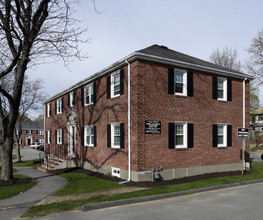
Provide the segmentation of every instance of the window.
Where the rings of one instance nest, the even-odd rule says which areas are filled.
[[[186,130],[187,128],[187,124],[183,122],[176,122],[175,125],[175,148],[187,148],[187,138],[186,140],[187,134]]]
[[[223,101],[232,101],[232,80],[230,79],[225,78],[221,77],[217,77],[213,76],[212,79],[212,84],[213,88],[212,95],[213,99],[215,99]]]
[[[117,71],[107,77],[107,99],[116,97],[121,95],[124,94],[124,69]]]
[[[217,142],[218,147],[225,147],[226,145],[226,125],[218,125],[217,128],[217,136],[218,144]]]
[[[120,177],[120,168],[118,168],[112,167],[112,176]]]
[[[63,112],[63,102],[62,98],[60,98],[56,100],[56,113],[59,114]]]
[[[213,127],[213,147],[231,147],[232,145],[232,125],[220,124],[214,124]]]
[[[115,97],[120,95],[120,73],[117,73],[111,76],[111,91],[112,97]]]
[[[93,104],[93,93],[94,95],[93,90],[93,84],[89,84],[91,85],[86,86],[84,90],[85,94],[84,98],[85,97],[84,103],[85,101],[85,105]]]
[[[107,144],[109,148],[124,148],[124,124],[122,123],[112,123],[107,126]]]
[[[48,103],[47,106],[47,117],[50,117],[51,115],[51,103]]]
[[[172,123],[168,123],[168,145],[169,149],[192,148],[194,147],[194,124],[190,123],[182,122],[174,122]]]
[[[183,96],[187,96],[192,97],[194,94],[194,81],[193,76],[194,78],[193,72],[184,70],[183,69],[169,68],[168,69],[168,94],[178,95]]]
[[[227,91],[227,80],[224,78],[219,78],[218,76],[217,81],[217,99],[220,100],[226,101]]]
[[[44,139],[38,139],[37,143],[38,142],[42,144],[44,143]]]
[[[56,136],[57,144],[63,144],[63,130],[61,129],[57,129],[59,130],[56,130],[57,135]]]
[[[187,85],[186,80],[187,82],[187,75],[186,71],[175,69],[174,70],[174,80],[175,86],[174,84],[175,91],[173,92],[177,95],[186,95]]]
[[[92,126],[86,126],[84,132],[84,137],[85,135],[84,142],[84,146],[94,146],[94,132],[95,134],[94,130],[95,130],[94,128],[96,127]]]
[[[49,129],[47,132],[47,144],[51,144],[51,131]]]
[[[71,92],[69,95],[69,107],[73,107],[75,104],[75,92]]]
[[[39,135],[43,135],[44,133],[44,131],[42,130],[38,130],[37,133]]]
[[[112,148],[120,148],[120,124],[113,124],[112,127]]]
[[[32,131],[30,130],[26,130],[26,134],[32,134]]]

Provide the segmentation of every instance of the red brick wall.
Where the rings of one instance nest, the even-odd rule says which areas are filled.
[[[237,140],[237,128],[242,126],[242,80],[232,79],[232,102],[227,102],[219,101],[212,99],[212,75],[193,71],[194,75],[194,97],[184,97],[168,94],[168,66],[159,65],[137,61],[131,63],[131,159],[132,171],[142,171],[161,166],[165,169],[223,164],[240,163],[240,151],[242,142]],[[117,167],[123,169],[128,169],[128,157],[127,134],[128,130],[127,117],[127,65],[124,68],[124,95],[110,99],[106,99],[106,76],[96,80],[97,96],[97,103],[87,106],[81,108],[81,88],[76,89],[76,103],[74,107],[68,107],[68,94],[64,95],[63,100],[64,104],[63,113],[55,116],[55,100],[51,102],[51,117],[45,119],[46,125],[46,130],[52,130],[51,139],[52,146],[54,146],[55,140],[55,129],[64,128],[64,146],[58,146],[56,147],[65,153],[67,149],[67,129],[66,114],[73,109],[77,114],[77,156],[83,161],[88,161],[91,163]],[[168,149],[168,122],[183,121],[194,124],[194,148],[190,149]],[[224,148],[212,148],[212,124],[216,123],[232,124],[232,147]],[[125,131],[125,149],[117,149],[107,148],[107,125],[113,122],[120,122],[124,123]],[[85,147],[81,146],[81,128],[86,125],[96,125],[97,131],[97,147]],[[157,120],[162,122],[161,134],[149,134],[145,135],[145,120]],[[246,83],[246,126],[249,127],[249,83]],[[47,149],[50,146],[46,144]]]

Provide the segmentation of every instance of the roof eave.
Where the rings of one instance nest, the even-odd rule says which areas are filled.
[[[249,75],[231,72],[232,71],[226,71],[214,68],[212,68],[191,63],[167,58],[165,58],[158,56],[151,55],[139,52],[135,52],[118,61],[107,67],[87,78],[81,81],[60,93],[50,98],[43,103],[46,104],[60,97],[65,94],[85,85],[93,81],[119,69],[128,64],[125,61],[132,62],[136,60],[141,60],[158,63],[171,66],[174,66],[187,69],[191,69],[214,74],[222,76],[230,76],[234,78],[241,79],[245,79],[246,77],[249,81],[254,79],[254,77]]]

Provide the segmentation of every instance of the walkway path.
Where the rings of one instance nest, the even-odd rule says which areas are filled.
[[[44,198],[52,194],[63,187],[64,187],[67,181],[63,178],[59,176],[46,173],[44,173],[36,169],[29,167],[16,167],[17,173],[31,177],[37,180],[38,182],[36,186],[18,195],[8,199],[0,200],[0,220],[4,220],[15,219],[24,213],[26,209],[32,206],[40,201]]]

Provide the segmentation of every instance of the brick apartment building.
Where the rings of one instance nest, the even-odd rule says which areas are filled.
[[[215,172],[241,170],[242,164],[240,153],[242,142],[237,139],[237,127],[243,127],[243,82],[245,82],[245,103],[246,127],[249,127],[249,82],[253,77],[171,50],[163,46],[154,45],[135,52],[51,98],[45,102],[45,150],[52,155],[67,161],[67,166],[76,166],[102,173],[110,173],[121,178],[136,181],[152,181],[152,169],[162,167],[160,174],[164,180]],[[246,141],[247,146],[250,141]]]
[[[32,146],[30,145],[34,142],[37,142],[44,143],[44,123],[42,122],[38,122],[30,121],[28,122],[22,122],[22,134],[21,132],[19,143],[21,147],[25,147]],[[0,125],[0,139],[2,139],[3,130],[2,125],[1,123]],[[18,125],[16,125],[16,130],[18,133]],[[14,146],[16,146],[15,137],[14,139]]]

